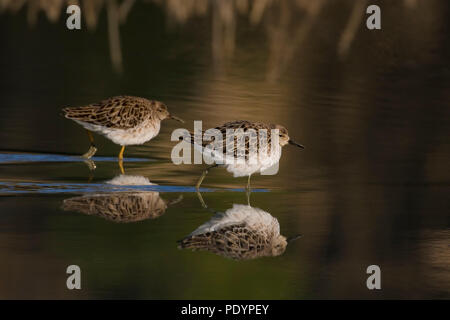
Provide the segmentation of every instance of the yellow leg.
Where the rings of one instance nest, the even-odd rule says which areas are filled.
[[[119,161],[120,160],[123,160],[123,156],[125,148],[125,146],[122,146],[121,150],[118,156]]]
[[[123,160],[121,159],[120,158],[118,162],[121,173],[121,174],[125,174],[124,168],[123,165]]]
[[[94,140],[92,133],[88,130],[86,130],[90,143],[90,147],[88,151],[84,154],[81,156],[84,158],[89,159],[93,156],[94,156],[97,151],[97,148],[95,147]]]
[[[87,130],[86,129],[88,136],[89,140],[92,146],[93,144],[94,146],[94,138],[91,131]]]

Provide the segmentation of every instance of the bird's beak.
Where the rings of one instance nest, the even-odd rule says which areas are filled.
[[[183,121],[181,118],[168,114],[170,115],[166,118],[171,119],[178,121],[182,123],[184,123],[184,119]]]
[[[301,237],[303,236],[300,234],[296,234],[298,235],[291,236],[286,239],[287,243],[289,244],[294,241],[300,238]]]
[[[296,142],[291,139],[288,141],[289,144],[294,145],[303,149],[305,148],[304,146]]]

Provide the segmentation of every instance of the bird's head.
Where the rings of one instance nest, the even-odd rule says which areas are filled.
[[[278,129],[279,133],[279,142],[280,146],[284,146],[288,144],[294,145],[298,147],[303,149],[304,147],[304,146],[292,140],[289,136],[288,131],[284,126],[280,125],[276,124],[278,125],[275,125],[275,129]]]
[[[288,243],[286,237],[279,235],[274,241],[272,247],[272,256],[278,256],[284,253],[286,249]]]
[[[167,119],[172,119],[183,123],[185,122],[181,119],[175,116],[171,115],[169,111],[167,106],[163,103],[158,101],[156,101],[155,108],[156,115],[158,119],[162,120]]]
[[[272,256],[278,256],[284,253],[287,247],[287,245],[300,238],[301,236],[300,234],[296,234],[298,235],[291,236],[287,238],[286,237],[282,235],[278,235],[275,239],[272,246]]]

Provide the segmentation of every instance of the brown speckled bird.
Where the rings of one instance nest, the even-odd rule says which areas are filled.
[[[201,145],[196,142],[194,134],[184,139],[193,144],[195,149],[200,152],[209,159],[208,163],[215,163],[205,170],[199,179],[196,185],[198,190],[209,169],[218,166],[223,166],[235,177],[248,176],[247,189],[250,189],[250,178],[253,173],[259,172],[263,172],[271,168],[279,162],[282,152],[282,147],[288,144],[294,145],[303,149],[304,146],[292,140],[289,136],[288,131],[284,126],[276,124],[267,124],[258,122],[243,120],[235,120],[224,124],[215,128],[218,136],[212,133],[211,136],[203,133],[206,137],[202,139]],[[228,137],[230,131],[235,132],[234,136]],[[265,138],[265,143],[260,142]],[[276,137],[272,136],[276,133]]]
[[[292,237],[288,239],[280,234],[280,227],[277,219],[264,210],[246,205],[234,204],[232,208],[223,213],[217,213],[207,222],[200,226],[188,236],[178,242],[178,249],[190,249],[194,251],[201,250],[208,251],[229,258],[237,260],[244,260],[253,259],[266,256],[277,256],[283,254],[289,242],[300,237],[298,236]]]
[[[89,159],[96,153],[97,149],[94,144],[94,140],[91,132],[95,132],[103,135],[110,140],[115,143],[122,146],[118,158],[122,161],[125,146],[132,145],[140,145],[150,140],[159,133],[161,121],[165,119],[173,119],[182,122],[184,121],[170,114],[167,107],[163,102],[148,100],[144,98],[129,96],[118,96],[104,100],[100,102],[80,107],[68,107],[63,109],[64,116],[69,119],[73,120],[82,126],[87,130],[91,145],[89,150],[82,156]]]
[[[150,219],[155,219],[164,214],[168,206],[180,201],[181,197],[169,203],[160,197],[159,192],[153,191],[144,191],[122,192],[109,192],[89,194],[70,198],[63,201],[62,209],[66,211],[73,211],[89,215],[98,216],[110,221],[122,223],[135,222]],[[105,183],[115,185],[153,185],[146,177],[139,176],[120,175]]]

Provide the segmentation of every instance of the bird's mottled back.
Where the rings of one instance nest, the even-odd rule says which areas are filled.
[[[285,246],[278,252],[273,251],[273,238],[263,232],[259,232],[259,230],[255,230],[244,224],[237,224],[224,227],[219,230],[190,236],[178,242],[179,248],[185,249],[210,251],[212,253],[236,260],[245,260],[258,258],[258,257],[279,255],[284,252]]]
[[[234,121],[228,122],[215,128],[219,130],[225,135],[227,129],[231,129],[235,130],[242,129],[244,133],[251,129],[256,131],[261,130],[267,130],[269,133],[272,129],[276,129],[276,125],[272,124],[267,124],[259,122],[253,122],[245,120],[238,120]]]
[[[247,159],[249,157],[250,145],[254,143],[256,150],[262,151],[259,149],[263,146],[267,152],[271,152],[272,142],[273,139],[272,130],[278,129],[280,133],[280,138],[282,135],[287,135],[287,129],[279,125],[271,124],[267,124],[259,122],[253,122],[245,120],[235,120],[213,128],[221,132],[221,140],[217,141],[215,136],[208,138],[204,131],[203,133],[207,138],[202,140],[202,147],[205,147],[210,144],[214,143],[223,146],[223,154],[227,153],[232,154],[237,158],[244,157]],[[243,152],[246,154],[239,154],[238,149],[240,136],[239,131],[244,135],[244,147]],[[235,134],[233,139],[227,139],[227,131],[234,130]],[[191,134],[191,143],[194,144],[196,143],[194,134]],[[266,139],[264,144],[262,146],[261,141],[264,137]],[[261,135],[260,129],[267,133],[265,135]]]
[[[121,223],[134,222],[149,219],[154,219],[164,214],[167,206],[164,200],[160,197],[158,192],[151,192],[119,193],[111,193],[87,195],[74,197],[64,200],[62,209],[68,211],[74,211],[89,215],[99,216],[107,220]]]
[[[211,252],[218,255],[237,260],[246,260],[266,256],[276,256],[282,254],[285,250],[287,245],[286,238],[279,233],[279,225],[277,220],[267,212],[257,208],[253,208],[249,206],[234,204],[233,208],[229,209],[224,213],[217,213],[207,222],[199,227],[193,232],[178,243],[180,249],[202,250]]]
[[[150,119],[157,120],[165,119],[169,113],[166,106],[160,102],[139,97],[127,96],[118,96],[109,98],[100,102],[80,107],[69,107],[63,109],[64,116],[70,119],[114,129],[126,129],[135,128],[145,121]]]

